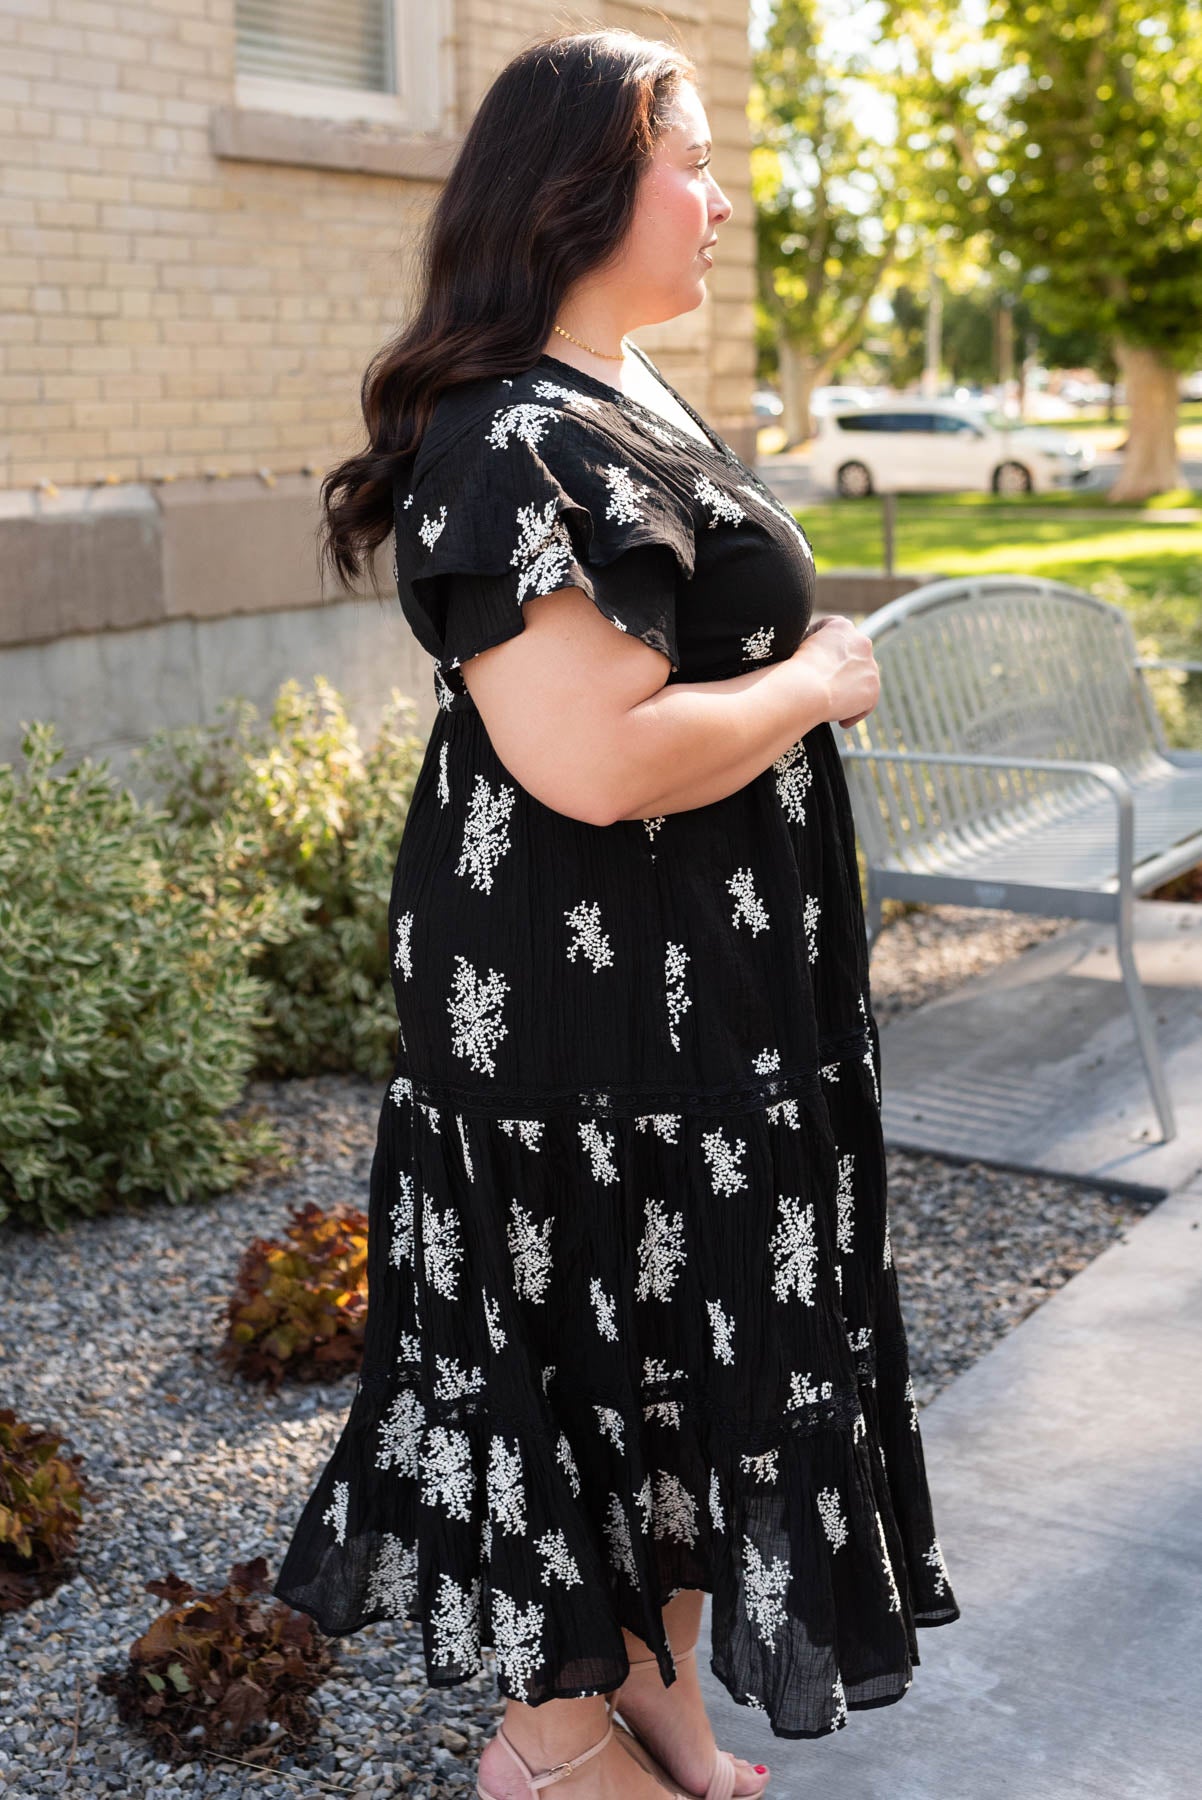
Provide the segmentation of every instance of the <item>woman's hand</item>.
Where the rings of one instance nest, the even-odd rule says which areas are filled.
[[[846,729],[863,719],[876,706],[880,692],[880,678],[870,638],[844,615],[828,615],[810,625],[793,657],[805,657],[810,668],[817,670],[829,696],[829,717]]]

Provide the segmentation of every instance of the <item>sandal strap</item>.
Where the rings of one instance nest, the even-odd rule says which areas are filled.
[[[705,1791],[704,1800],[731,1800],[735,1793],[737,1774],[733,1753],[728,1751],[718,1751],[710,1781]]]
[[[504,1729],[503,1724],[499,1724],[497,1735],[521,1770],[532,1792],[562,1780],[582,1764],[601,1752],[614,1734],[612,1711],[607,1698],[608,1727],[603,1737],[597,1742],[572,1758],[557,1764],[549,1769],[536,1774],[526,1762]]]

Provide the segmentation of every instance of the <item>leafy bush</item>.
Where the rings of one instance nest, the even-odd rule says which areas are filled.
[[[91,1492],[78,1470],[84,1459],[78,1453],[67,1457],[58,1454],[66,1440],[55,1431],[23,1422],[10,1407],[0,1408],[0,1614],[15,1610],[52,1591],[64,1577],[64,1563],[75,1549],[81,1520],[83,1498]]]
[[[291,680],[279,689],[268,726],[260,726],[255,706],[242,697],[224,702],[215,725],[158,732],[136,755],[137,766],[152,779],[187,859],[203,862],[212,849],[212,831],[222,829],[221,885],[232,905],[259,906],[270,892],[286,910],[289,926],[250,944],[251,971],[268,983],[269,1026],[260,1041],[258,1069],[273,1076],[351,1070],[382,1080],[393,1066],[397,1019],[389,979],[387,913],[396,856],[426,740],[410,730],[415,704],[394,690],[371,749],[365,751],[335,689],[320,675],[307,693]]]
[[[116,1697],[119,1718],[150,1738],[156,1758],[178,1765],[212,1749],[267,1766],[282,1752],[294,1751],[314,1735],[318,1721],[307,1700],[332,1667],[334,1648],[309,1618],[278,1602],[266,1607],[259,1596],[268,1588],[266,1561],[261,1557],[232,1567],[227,1585],[218,1593],[202,1594],[174,1574],[144,1583],[147,1590],[171,1603],[132,1645],[125,1669],[104,1671],[97,1679],[98,1689]]]
[[[322,1380],[361,1365],[367,1308],[367,1214],[351,1206],[327,1213],[311,1201],[294,1212],[285,1233],[288,1243],[258,1238],[245,1251],[228,1309],[228,1334],[219,1351],[220,1359],[249,1378],[267,1380],[274,1391],[285,1374],[300,1380]]]
[[[71,1213],[96,1214],[152,1194],[177,1202],[228,1189],[251,1165],[280,1156],[283,1146],[262,1116],[226,1117],[254,1063],[266,986],[246,970],[247,935],[289,927],[278,897],[265,893],[255,907],[233,906],[221,888],[219,857],[212,846],[198,862],[180,857],[163,839],[164,817],[115,782],[106,763],[85,759],[64,773],[55,770],[65,751],[52,725],[38,722],[23,734],[24,766],[0,765],[0,1215],[61,1230]],[[212,844],[229,855],[228,834],[217,830]]]

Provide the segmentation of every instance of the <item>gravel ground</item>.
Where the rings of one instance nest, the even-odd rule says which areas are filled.
[[[505,1708],[496,1693],[491,1651],[478,1678],[454,1689],[426,1690],[419,1629],[381,1623],[341,1641],[334,1671],[314,1697],[323,1722],[304,1754],[265,1771],[209,1757],[172,1770],[116,1719],[115,1702],[94,1688],[98,1671],[123,1664],[128,1646],[163,1605],[141,1584],[172,1569],[199,1589],[223,1585],[232,1563],[264,1554],[273,1576],[293,1521],[342,1426],[354,1380],[267,1393],[217,1372],[211,1359],[238,1259],[251,1236],[277,1234],[300,1202],[367,1204],[367,1181],[383,1084],[328,1076],[300,1082],[256,1084],[249,1098],[266,1104],[298,1160],[288,1177],[250,1183],[213,1203],[79,1222],[60,1238],[10,1231],[0,1253],[0,1387],[21,1417],[65,1429],[97,1494],[85,1516],[75,1574],[52,1594],[0,1623],[0,1790],[20,1800],[53,1795],[78,1800],[113,1794],[149,1799],[395,1794],[429,1800],[473,1795],[477,1754]],[[923,1406],[1146,1210],[1085,1185],[896,1153],[890,1159],[890,1229],[902,1291],[918,1405]],[[887,923],[871,960],[874,1009],[881,1022],[1063,927],[1064,923],[945,907],[898,916]]]

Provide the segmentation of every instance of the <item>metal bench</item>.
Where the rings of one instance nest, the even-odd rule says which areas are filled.
[[[1133,957],[1133,899],[1202,861],[1202,751],[1170,750],[1143,670],[1154,666],[1202,671],[1202,663],[1139,657],[1130,621],[1120,609],[1066,585],[1031,577],[987,576],[936,581],[884,606],[864,621],[881,673],[881,699],[865,720],[843,731],[840,749],[867,871],[866,924],[870,950],[878,935],[884,897],[1116,922],[1119,962],[1152,1097],[1165,1141],[1176,1129],[1153,1023]]]

